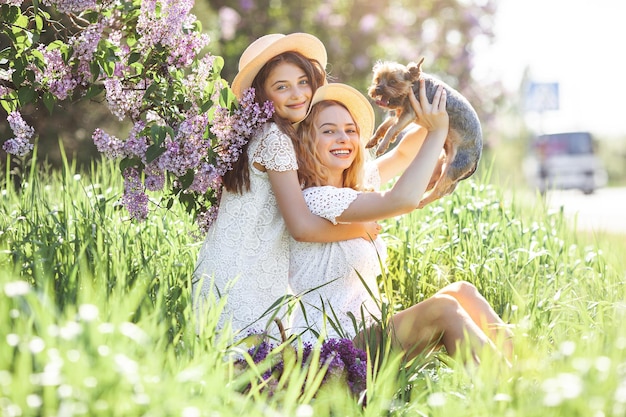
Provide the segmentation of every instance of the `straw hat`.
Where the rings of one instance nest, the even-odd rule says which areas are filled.
[[[357,90],[347,85],[340,83],[332,83],[319,87],[312,98],[310,110],[313,105],[321,101],[328,100],[336,101],[342,104],[348,109],[359,128],[362,141],[368,141],[374,132],[375,115],[371,104],[367,98]]]
[[[279,34],[272,34],[266,35],[258,39],[248,46],[241,56],[239,61],[238,72],[233,81],[231,89],[239,99],[245,90],[251,86],[254,79],[263,66],[272,58],[282,53],[292,51],[298,52],[307,58],[317,60],[324,70],[327,64],[327,55],[326,50],[322,42],[314,36],[306,33],[294,33],[289,35]]]

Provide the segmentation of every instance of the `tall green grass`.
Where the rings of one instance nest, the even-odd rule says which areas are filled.
[[[616,238],[605,244],[601,236],[580,236],[568,229],[562,213],[547,213],[541,205],[530,209],[516,200],[505,199],[503,190],[492,187],[483,179],[465,181],[454,194],[420,211],[384,222],[389,251],[388,270],[381,284],[389,304],[398,309],[423,300],[448,282],[464,280],[473,282],[515,330],[516,357],[510,370],[486,352],[479,368],[469,369],[439,353],[402,368],[395,357],[370,376],[366,404],[361,403],[339,385],[317,391],[317,372],[290,366],[271,396],[256,377],[269,366],[266,362],[241,371],[228,360],[228,329],[217,335],[214,330],[216,314],[208,318],[199,337],[190,305],[190,280],[201,241],[189,216],[179,207],[154,209],[146,222],[136,224],[117,203],[123,189],[117,167],[110,162],[95,163],[89,173],[80,173],[68,163],[60,172],[37,166],[26,175],[19,191],[5,182],[0,199],[0,414],[8,416],[112,416],[328,416],[332,415],[395,416],[617,416],[626,414],[626,325],[624,241]]]

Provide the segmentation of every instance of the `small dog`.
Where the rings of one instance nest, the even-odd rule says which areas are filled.
[[[480,122],[476,112],[466,98],[445,83],[421,71],[424,58],[418,63],[411,63],[406,66],[393,62],[378,62],[373,69],[373,81],[367,93],[382,108],[391,110],[391,115],[378,128],[366,147],[371,148],[377,145],[377,155],[383,154],[404,128],[414,121],[420,124],[407,96],[412,88],[419,101],[419,78],[425,78],[426,97],[431,101],[439,85],[443,86],[447,94],[446,109],[449,115],[449,132],[444,145],[444,151],[426,189],[431,192],[418,204],[420,208],[454,191],[458,182],[470,176],[475,172],[482,153],[482,132]]]

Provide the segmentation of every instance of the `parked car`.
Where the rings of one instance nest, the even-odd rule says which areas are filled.
[[[594,152],[594,144],[592,136],[589,132],[570,132],[566,133],[546,134],[536,137],[529,148],[529,152],[523,163],[523,170],[527,180],[532,187],[539,189],[542,194],[551,189],[578,189],[587,194],[591,194],[598,188],[605,186],[607,182],[607,173],[602,162]]]

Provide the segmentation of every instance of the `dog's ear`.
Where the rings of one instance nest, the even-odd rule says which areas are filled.
[[[418,80],[421,74],[421,67],[424,60],[423,56],[418,63],[414,63],[414,62],[408,64],[407,67],[410,77],[410,81],[414,81]]]

